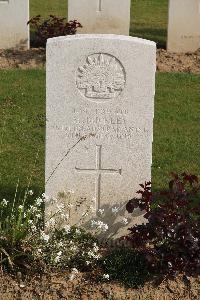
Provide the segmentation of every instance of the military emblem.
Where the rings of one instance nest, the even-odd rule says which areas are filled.
[[[77,87],[85,97],[97,100],[105,100],[112,99],[116,97],[121,93],[125,86],[125,72],[124,68],[118,59],[108,54],[94,54],[87,57],[85,65],[79,67],[77,72],[76,81]]]

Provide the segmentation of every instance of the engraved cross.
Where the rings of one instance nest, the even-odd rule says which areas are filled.
[[[98,7],[97,12],[102,12],[102,0],[98,0]]]
[[[101,178],[102,174],[120,174],[121,176],[122,170],[123,169],[103,169],[101,164],[102,156],[102,145],[96,145],[96,168],[94,169],[82,169],[75,167],[75,170],[79,173],[85,173],[94,174],[96,175],[95,182],[95,194],[96,206],[96,210],[97,212],[100,207],[101,187]]]

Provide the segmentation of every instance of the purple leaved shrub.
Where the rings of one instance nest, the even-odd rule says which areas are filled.
[[[47,39],[49,38],[68,35],[72,35],[76,34],[78,28],[80,28],[83,26],[76,20],[74,20],[67,22],[66,18],[60,18],[53,15],[49,15],[49,19],[43,21],[41,17],[42,16],[38,15],[32,18],[31,18],[27,24],[30,24],[35,34],[35,42],[36,46],[38,46],[45,47],[46,45]]]
[[[165,276],[171,275],[175,276],[179,273],[190,274],[197,274],[200,269],[200,206],[199,202],[200,196],[200,189],[199,178],[195,175],[183,173],[180,176],[172,171],[172,179],[169,183],[169,190],[153,193],[151,190],[151,182],[146,182],[140,185],[141,189],[137,193],[141,195],[141,199],[133,199],[128,202],[126,206],[127,212],[132,213],[137,207],[145,212],[144,217],[149,221],[145,224],[137,225],[129,229],[129,234],[122,238],[129,242],[135,250],[141,251],[145,256],[149,266],[152,270],[156,271]]]

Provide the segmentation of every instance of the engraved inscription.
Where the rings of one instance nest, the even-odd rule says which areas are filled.
[[[150,133],[147,124],[143,126],[139,126],[134,122],[131,123],[127,120],[130,119],[128,110],[120,108],[114,109],[103,108],[99,109],[94,109],[82,108],[78,109],[76,108],[72,108],[71,113],[71,119],[72,121],[70,125],[66,124],[55,124],[51,127],[59,131],[63,131],[66,138],[80,138],[83,136],[90,136],[90,138],[94,137],[98,139],[108,140],[112,141],[117,139],[127,141],[132,141],[140,136],[145,136],[148,138]]]
[[[95,195],[96,207],[96,211],[98,211],[100,207],[101,189],[101,175],[104,174],[122,174],[122,169],[103,169],[102,166],[102,145],[96,145],[96,168],[94,169],[82,169],[75,167],[75,170],[79,173],[85,173],[94,174],[96,175],[95,182]]]
[[[125,76],[125,72],[124,68],[118,59],[111,55],[102,53],[98,53],[100,54],[95,54],[88,56],[84,65],[79,67],[76,76],[76,83],[77,87],[83,95],[87,98],[92,99],[96,101],[103,101],[115,98],[120,95],[124,88],[126,80]]]

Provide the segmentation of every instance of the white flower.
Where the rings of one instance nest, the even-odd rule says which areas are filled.
[[[88,265],[92,263],[90,261],[86,261],[87,266]]]
[[[78,246],[74,245],[70,247],[71,252],[72,251],[76,251],[77,249],[77,247]]]
[[[28,220],[28,222],[30,225],[33,224],[33,220]]]
[[[39,198],[36,199],[36,205],[39,206],[43,203],[43,199],[39,197]]]
[[[104,209],[99,209],[98,212],[102,215],[104,213]]]
[[[42,253],[42,249],[38,248],[40,249],[37,249],[37,251],[39,254]]]
[[[8,201],[5,199],[3,199],[2,202],[3,206],[7,206],[7,205],[9,201]]]
[[[76,229],[76,234],[81,234],[81,233],[80,229]]]
[[[99,249],[99,248],[95,242],[93,245],[93,249],[96,253]]]
[[[48,202],[50,200],[48,196],[44,193],[42,195],[43,201]]]
[[[101,230],[106,231],[108,230],[108,225],[107,224],[102,222],[103,221],[99,221],[91,220],[91,227],[95,227],[99,229],[103,229]]]
[[[36,210],[37,212],[37,207],[31,205],[30,207],[30,211],[34,213]]]
[[[173,263],[169,262],[168,263],[169,268],[172,268],[172,264]]]
[[[77,269],[75,268],[73,268],[71,273],[69,277],[69,280],[73,280],[77,275],[79,273]]]
[[[35,232],[36,232],[37,229],[35,225],[32,225],[31,228],[32,231]]]
[[[28,193],[29,195],[33,195],[34,194],[32,190],[29,190]]]
[[[40,215],[39,213],[35,215],[37,217],[35,218],[39,218],[37,219],[41,218],[41,213]]]
[[[98,260],[100,257],[100,255],[96,254],[90,250],[89,249],[88,253],[87,253],[90,258],[93,258]]]
[[[105,279],[109,280],[109,274],[103,274],[103,279]]]
[[[48,242],[50,237],[49,236],[49,235],[44,233],[43,231],[41,234],[41,238],[42,237],[44,241]]]
[[[114,213],[114,214],[118,213],[119,209],[119,207],[113,207],[112,209],[112,213]]]
[[[59,251],[57,254],[57,255],[54,260],[55,263],[61,262],[60,261],[62,253],[62,251]]]
[[[124,217],[121,222],[126,225],[128,224],[128,219]]]
[[[95,220],[91,220],[91,227],[92,227],[96,226],[97,222]]]
[[[63,227],[67,234],[70,233],[70,229],[71,229],[70,225],[66,225]]]
[[[76,268],[72,268],[72,272],[76,274],[80,273],[79,272]]]
[[[19,210],[23,210],[24,206],[23,205],[19,205],[18,209],[19,207]]]

